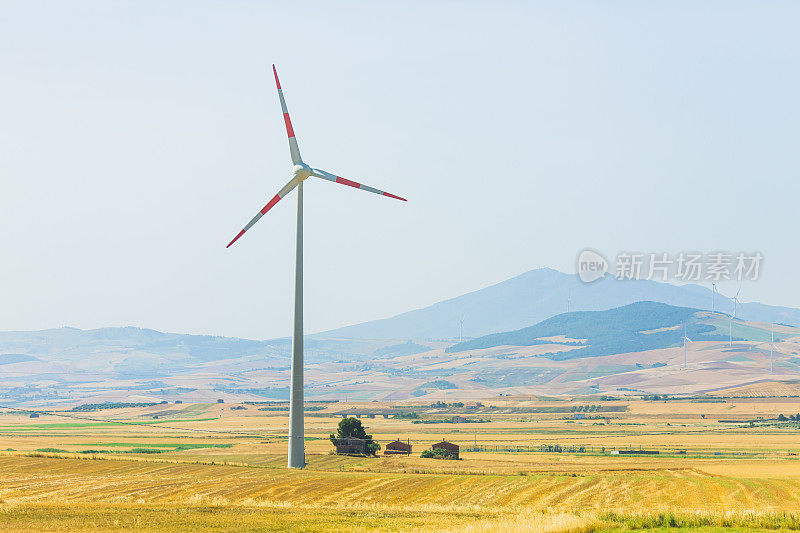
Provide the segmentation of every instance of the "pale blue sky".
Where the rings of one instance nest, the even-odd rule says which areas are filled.
[[[572,272],[577,251],[588,246],[612,255],[619,251],[758,250],[766,256],[763,279],[742,288],[743,300],[800,306],[796,228],[799,193],[797,153],[800,40],[795,35],[800,6],[790,2],[405,2],[390,6],[377,3],[225,2],[41,2],[0,0],[0,330],[134,325],[165,330],[266,338],[290,334],[295,195],[284,200],[229,251],[224,246],[286,181],[290,155],[269,65],[277,65],[304,159],[310,164],[409,198],[405,204],[317,180],[306,187],[306,326],[311,332],[398,313],[485,286],[542,265]]]

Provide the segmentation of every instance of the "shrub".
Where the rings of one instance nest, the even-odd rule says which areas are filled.
[[[165,450],[153,448],[131,448],[133,449],[127,451],[126,453],[130,453],[151,454],[156,454],[163,453]]]
[[[443,459],[452,460],[456,459],[456,455],[442,448],[436,448],[434,449],[430,449],[424,450],[421,454],[421,458]]]

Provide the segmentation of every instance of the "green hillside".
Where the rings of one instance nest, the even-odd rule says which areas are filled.
[[[653,302],[638,302],[606,311],[588,311],[564,313],[529,327],[514,331],[489,335],[453,345],[445,351],[452,352],[487,348],[504,345],[523,346],[553,343],[542,338],[563,335],[571,339],[584,339],[586,343],[566,342],[560,344],[583,346],[572,350],[547,354],[549,358],[559,360],[602,355],[609,355],[671,347],[681,344],[685,325],[687,336],[692,339],[713,340],[729,340],[714,325],[700,321],[697,317],[698,310]],[[659,331],[663,328],[674,328]]]

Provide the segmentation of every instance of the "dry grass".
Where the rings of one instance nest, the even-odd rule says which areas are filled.
[[[378,440],[411,439],[415,456],[367,459],[329,455],[330,443],[324,438],[339,421],[332,417],[308,418],[307,435],[320,439],[307,441],[309,466],[300,472],[285,470],[285,414],[211,412],[219,419],[177,423],[198,431],[136,426],[40,427],[50,420],[31,421],[18,416],[0,415],[0,450],[15,449],[0,453],[0,531],[280,531],[376,530],[385,531],[614,531],[680,528],[713,531],[727,528],[796,530],[797,520],[791,513],[800,508],[800,460],[787,452],[799,452],[798,428],[730,428],[716,422],[717,418],[768,416],[800,410],[795,403],[782,400],[737,400],[726,403],[634,402],[608,426],[568,421],[561,415],[493,414],[490,424],[413,425],[407,420],[364,419]],[[655,457],[613,456],[600,454],[465,452],[461,461],[422,460],[416,454],[441,437],[460,443],[527,445],[576,442],[599,446],[646,446],[669,452],[686,448],[690,455],[663,454]],[[229,447],[185,449],[148,456],[115,452],[149,446],[166,449],[177,444],[233,444]],[[89,448],[113,451],[96,456],[73,453]],[[502,406],[535,405],[537,401],[503,401]],[[36,453],[38,448],[60,448],[71,453]],[[218,431],[248,432],[252,437],[227,434]],[[28,423],[31,431],[16,431]],[[198,419],[210,414],[199,410]]]
[[[336,530],[341,531],[434,531],[440,523],[456,523],[466,518],[458,515],[435,513],[314,508],[217,506],[131,505],[112,504],[43,505],[0,507],[0,527],[5,532],[40,531],[44,532],[135,531],[156,533],[182,531],[230,532],[297,531],[311,532]]]

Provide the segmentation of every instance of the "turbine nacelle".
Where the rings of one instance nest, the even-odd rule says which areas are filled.
[[[307,165],[301,162],[294,165],[291,172],[293,178],[299,182],[306,179],[312,175],[312,169]]]

